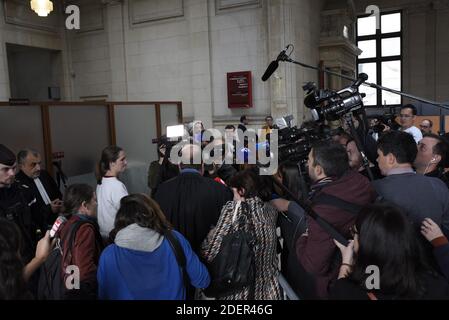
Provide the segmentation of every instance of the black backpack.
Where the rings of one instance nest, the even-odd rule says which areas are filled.
[[[246,287],[250,287],[250,297],[254,291],[255,277],[254,238],[251,233],[245,230],[244,225],[250,219],[247,216],[245,207],[243,207],[243,214],[239,217],[237,229],[224,237],[217,255],[207,266],[211,277],[211,282],[208,288],[203,291],[206,296],[219,298],[225,296],[235,293]]]
[[[71,250],[75,240],[76,233],[83,224],[92,224],[90,221],[80,220],[72,224],[69,231],[65,236],[69,238],[67,242],[61,238],[57,238],[57,243],[55,247],[48,257],[44,264],[40,267],[40,272],[37,296],[38,300],[58,300],[81,299],[91,299],[96,298],[96,288],[86,288],[81,285],[81,290],[68,290],[65,283],[65,273],[63,269],[63,256],[64,244],[67,243],[67,250]],[[96,229],[97,241],[101,241],[101,237]]]

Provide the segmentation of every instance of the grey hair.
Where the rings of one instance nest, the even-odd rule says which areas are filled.
[[[40,153],[37,151],[33,149],[22,149],[24,150],[20,150],[17,155],[17,161],[19,165],[22,165],[24,162],[29,153],[33,154],[32,155],[37,157]]]

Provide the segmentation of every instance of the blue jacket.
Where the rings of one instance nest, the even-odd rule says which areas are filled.
[[[185,292],[182,273],[170,244],[165,237],[155,250],[150,252],[129,249],[113,244],[109,245],[103,252],[100,258],[97,275],[99,290],[98,288],[99,299],[124,300],[185,300]],[[180,243],[186,256],[186,267],[192,286],[199,288],[206,288],[210,282],[210,277],[206,268],[200,261],[197,255],[193,252],[189,243],[180,233],[174,231],[173,233]]]

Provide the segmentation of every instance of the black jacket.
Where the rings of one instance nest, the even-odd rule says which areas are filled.
[[[38,216],[34,218],[36,222],[41,228],[46,229],[46,225],[52,225],[55,219],[56,219],[56,215],[52,211],[50,205],[46,205],[43,199],[40,194],[38,189],[32,178],[29,178],[23,171],[19,171],[16,176],[16,181],[25,188],[28,188],[35,198],[36,198],[38,210]],[[62,199],[62,195],[56,183],[46,170],[41,170],[39,178],[47,193],[51,201],[58,199]]]
[[[0,188],[0,217],[4,218],[15,223],[18,226],[21,233],[22,242],[21,249],[21,255],[24,263],[28,263],[34,256],[36,244],[38,239],[37,231],[38,227],[32,218],[36,211],[36,201],[33,195],[28,190],[23,188],[16,182],[9,187]]]
[[[225,186],[211,179],[203,177],[198,173],[189,173],[181,173],[179,176],[165,182],[160,185],[155,195],[155,199],[159,204],[162,210],[174,228],[184,235],[190,243],[195,252],[199,252],[200,246],[210,230],[217,222],[223,205],[228,201],[232,200],[233,196],[231,190]]]
[[[347,278],[343,278],[336,281],[330,289],[330,299],[335,300],[369,300],[368,291],[361,286]],[[424,277],[426,291],[422,297],[417,297],[414,299],[425,300],[442,299],[446,300],[449,299],[449,286],[447,280],[440,276],[434,276],[429,274]],[[381,300],[397,300],[401,298],[391,294],[384,294],[378,290],[373,291],[376,299]]]

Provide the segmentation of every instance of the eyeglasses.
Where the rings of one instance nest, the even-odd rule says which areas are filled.
[[[399,117],[402,118],[410,118],[414,116],[412,115],[404,114],[400,114]]]
[[[352,238],[354,238],[356,234],[359,234],[357,230],[356,231],[356,226],[354,225],[350,227],[350,231]]]
[[[431,127],[430,126],[422,125],[420,125],[420,128],[426,129]]]

